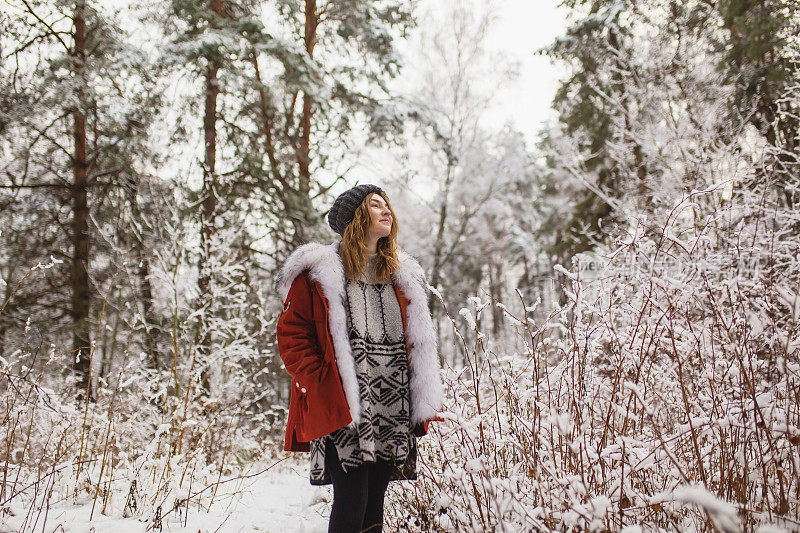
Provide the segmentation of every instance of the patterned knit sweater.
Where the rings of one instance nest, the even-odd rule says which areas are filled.
[[[392,479],[415,479],[416,441],[410,428],[410,395],[408,366],[401,311],[392,283],[376,283],[374,276],[374,265],[377,254],[368,254],[367,268],[360,280],[346,282],[346,298],[347,326],[356,369],[361,404],[362,420],[355,428],[344,427],[311,442],[311,455],[310,482],[314,485],[331,484],[330,476],[325,467],[325,440],[330,439],[335,446],[343,470],[347,472],[365,462],[380,459],[394,461],[397,466]]]

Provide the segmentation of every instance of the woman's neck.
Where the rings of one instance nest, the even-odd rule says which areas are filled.
[[[370,232],[366,237],[365,242],[367,253],[377,253],[377,244],[380,237]]]

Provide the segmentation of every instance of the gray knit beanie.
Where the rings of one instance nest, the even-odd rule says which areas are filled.
[[[332,206],[328,214],[328,222],[331,228],[338,234],[343,236],[344,231],[354,217],[357,208],[369,194],[374,192],[386,194],[380,187],[370,184],[363,184],[354,187],[344,192],[337,197]]]

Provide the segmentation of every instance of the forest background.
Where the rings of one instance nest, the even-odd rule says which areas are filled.
[[[498,11],[484,1],[423,3],[406,0],[218,0],[145,3],[35,0],[7,0],[0,15],[0,454],[3,465],[0,516],[6,528],[43,530],[54,503],[90,506],[90,513],[133,517],[158,530],[167,515],[211,506],[220,485],[254,464],[286,460],[280,446],[290,384],[275,346],[275,320],[283,305],[272,288],[277,270],[294,248],[309,241],[334,242],[324,216],[335,195],[360,181],[384,186],[397,213],[401,246],[423,263],[448,391],[444,418],[422,444],[420,481],[393,487],[388,523],[420,531],[668,530],[787,531],[800,529],[800,296],[800,191],[800,10],[793,0],[564,0],[565,32],[536,53],[555,62],[562,74],[552,102],[552,116],[532,139],[513,121],[499,124],[490,111],[504,105],[519,68],[487,43]]]

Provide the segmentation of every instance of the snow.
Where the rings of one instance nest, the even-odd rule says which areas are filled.
[[[298,454],[253,477],[221,485],[210,509],[199,509],[191,503],[187,518],[185,508],[164,515],[162,522],[163,532],[179,533],[216,532],[224,533],[257,532],[320,533],[326,532],[332,497],[331,486],[311,486],[308,479],[308,466],[302,460],[306,454]],[[91,521],[92,500],[79,505],[71,505],[65,502],[51,504],[46,517],[46,531],[57,531],[67,533],[106,532],[123,533],[144,533],[150,524],[139,517],[125,518],[115,511],[110,517],[100,514],[97,506]],[[13,516],[0,515],[0,530],[7,532],[17,531],[26,517],[26,509],[16,508]],[[257,472],[265,469],[268,465],[253,466],[252,471]],[[45,517],[42,513],[36,530],[40,530]]]
[[[675,498],[683,503],[696,505],[706,511],[719,529],[723,531],[729,531],[734,532],[740,530],[736,507],[713,494],[703,487],[696,485],[686,485],[680,487],[674,491]]]
[[[575,273],[571,272],[559,264],[556,264],[552,267],[555,271],[563,275],[573,281],[577,281],[577,276]]]

